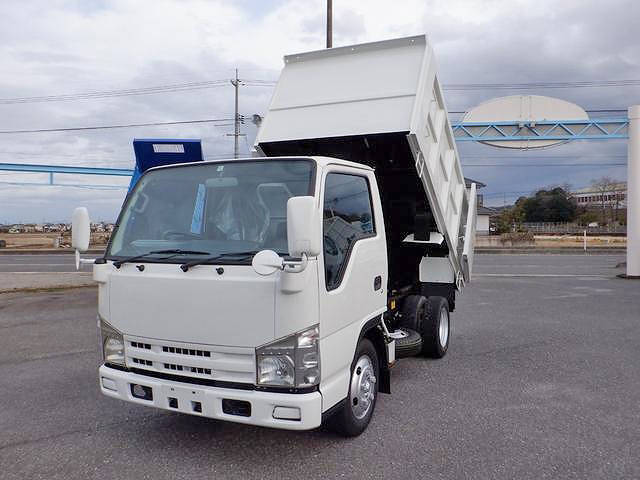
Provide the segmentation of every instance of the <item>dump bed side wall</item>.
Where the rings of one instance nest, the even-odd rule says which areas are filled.
[[[408,137],[416,164],[416,170],[422,181],[439,230],[444,236],[450,251],[449,255],[454,271],[464,273],[464,280],[468,280],[469,276],[463,267],[462,252],[465,243],[474,242],[472,236],[466,235],[467,218],[469,213],[475,218],[475,211],[469,212],[469,199],[452,130],[448,117],[446,107],[437,75],[437,67],[432,48],[427,43],[425,51],[417,94],[412,116],[410,133]]]

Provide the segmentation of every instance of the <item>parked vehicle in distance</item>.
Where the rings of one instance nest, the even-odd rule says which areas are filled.
[[[456,294],[471,277],[475,223],[475,185],[467,192],[436,72],[434,55],[425,35],[288,56],[270,106],[256,139],[257,158],[201,161],[193,144],[176,140],[137,141],[147,160],[138,155],[138,178],[133,182],[104,257],[95,260],[93,275],[99,287],[98,323],[105,362],[99,369],[100,389],[107,396],[143,405],[240,423],[295,430],[313,429],[326,420],[344,435],[360,435],[371,419],[379,392],[390,393],[390,373],[397,359],[417,354],[440,359],[448,350]],[[85,250],[86,209],[74,213],[74,247]]]

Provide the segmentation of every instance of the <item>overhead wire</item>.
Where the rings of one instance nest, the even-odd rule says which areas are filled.
[[[627,79],[623,80],[608,80],[586,81],[558,82],[539,82],[517,83],[487,83],[443,84],[442,88],[449,91],[464,90],[489,90],[512,89],[531,89],[536,88],[543,89],[566,88],[580,88],[603,87],[636,86],[640,86],[640,79]]]
[[[0,105],[65,101],[108,98],[127,96],[186,91],[210,88],[215,88],[229,85],[231,79],[217,79],[211,80],[170,84],[126,89],[120,89],[63,94],[8,98],[0,98]],[[605,87],[640,86],[640,79],[626,79],[624,80],[610,80],[588,81],[560,82],[503,83],[487,83],[443,84],[442,89],[449,91],[482,90],[517,89],[539,89]],[[276,80],[254,79],[240,79],[241,84],[248,86],[274,86],[277,82]]]
[[[229,85],[230,79],[218,79],[208,81],[192,82],[126,89],[111,90],[41,96],[6,98],[0,98],[0,105],[65,101],[108,98],[141,95],[177,92],[221,87]],[[248,86],[271,86],[276,84],[276,81],[255,79],[245,80],[240,79],[241,83]]]
[[[128,89],[99,91],[70,94],[62,94],[43,96],[8,98],[0,99],[0,105],[27,103],[34,103],[75,100],[108,98],[126,96],[152,94],[170,92],[184,91],[225,86],[229,80],[223,79],[217,80],[198,82],[194,82]]]
[[[190,124],[215,123],[225,121],[232,121],[234,118],[225,118],[221,119],[212,119],[190,120],[183,121],[161,122],[134,123],[130,124],[105,125],[97,126],[72,127],[18,130],[4,130],[0,131],[0,134],[12,134],[35,133],[63,132],[74,131],[99,130],[107,129],[130,128],[136,127],[159,126]]]

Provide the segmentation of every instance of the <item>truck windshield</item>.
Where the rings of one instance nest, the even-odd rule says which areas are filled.
[[[125,203],[105,257],[114,260],[141,255],[150,262],[184,263],[187,258],[200,258],[190,253],[205,252],[212,256],[221,255],[229,262],[247,259],[247,253],[270,249],[284,255],[288,254],[286,223],[286,201],[293,196],[314,195],[315,162],[307,159],[287,159],[283,160],[241,160],[174,167],[149,171],[142,177]],[[168,250],[181,250],[184,254],[167,256],[147,253]],[[226,255],[241,252],[244,256]]]

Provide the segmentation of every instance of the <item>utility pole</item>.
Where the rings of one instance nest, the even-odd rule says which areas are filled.
[[[326,34],[326,48],[332,48],[332,0],[327,0],[327,21],[326,23],[327,27]]]
[[[239,85],[238,73],[238,69],[236,67],[235,72],[235,80],[231,80],[231,84],[235,87],[235,104],[234,127],[234,158],[238,158],[239,148],[240,125],[240,121],[238,109]]]

